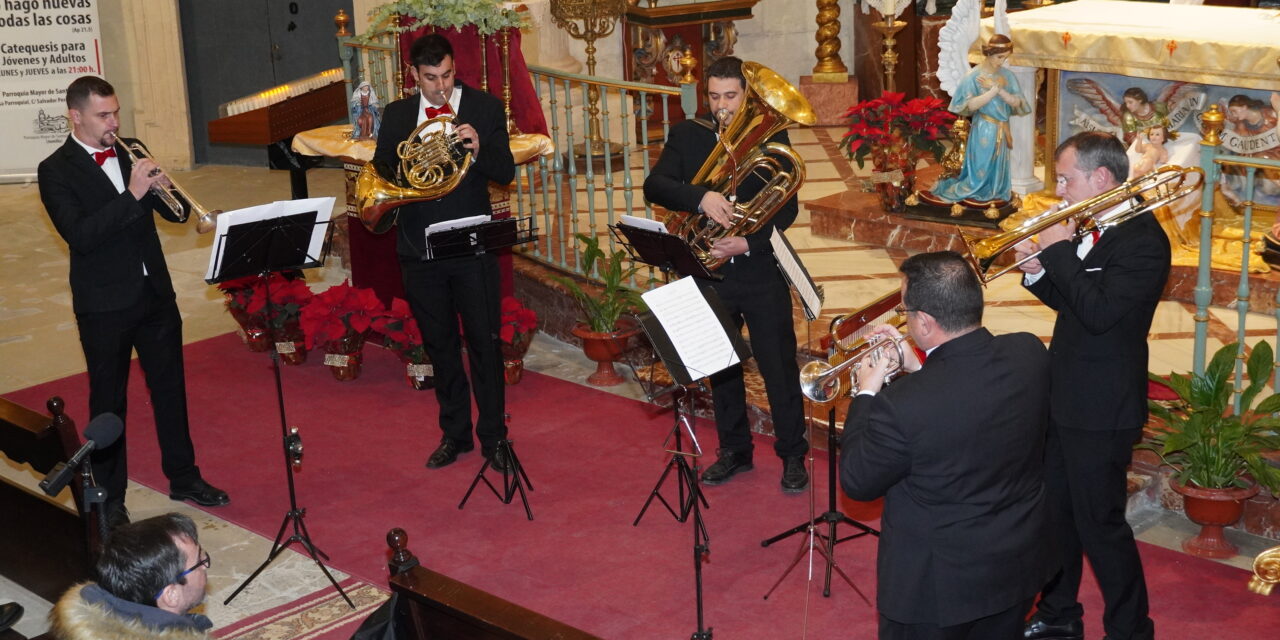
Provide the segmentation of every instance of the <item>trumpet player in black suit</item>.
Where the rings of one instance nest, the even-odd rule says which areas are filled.
[[[435,469],[455,462],[459,454],[474,449],[471,401],[473,387],[478,413],[473,429],[482,446],[482,452],[499,470],[508,466],[498,442],[506,437],[505,396],[499,338],[499,280],[497,256],[491,253],[472,256],[423,260],[426,251],[425,228],[433,223],[492,213],[488,188],[489,181],[506,186],[515,178],[503,103],[492,95],[456,82],[452,47],[442,35],[430,34],[418,38],[410,47],[411,74],[420,94],[389,103],[384,113],[373,162],[386,168],[400,163],[395,149],[424,121],[451,114],[454,132],[475,160],[463,179],[451,192],[437,199],[398,206],[397,251],[408,301],[421,330],[426,350],[435,368],[435,392],[439,405],[440,444],[429,457],[425,466]],[[470,376],[470,388],[462,365],[459,317],[466,337]]]
[[[134,160],[127,146],[139,141],[118,138],[120,106],[112,85],[100,78],[86,75],[73,81],[65,93],[73,130],[64,144],[38,165],[38,181],[42,204],[69,249],[72,302],[89,376],[91,417],[110,412],[125,418],[131,354],[136,350],[149,389],[164,472],[170,483],[170,497],[212,507],[229,503],[227,493],[205,482],[197,465],[188,422],[182,347],[182,321],[152,213],[157,212],[172,223],[186,220],[162,203],[151,190],[171,185],[169,179],[147,156]],[[103,514],[109,526],[129,521],[124,502],[128,482],[124,434],[112,445],[91,454],[94,478],[108,493]]]

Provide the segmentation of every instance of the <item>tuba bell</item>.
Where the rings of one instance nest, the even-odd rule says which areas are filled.
[[[970,264],[984,285],[1039,255],[1039,251],[993,273],[988,272],[1002,256],[1022,242],[1057,224],[1072,220],[1077,222],[1075,237],[1082,237],[1092,231],[1114,226],[1171,203],[1191,193],[1202,186],[1205,174],[1201,168],[1166,165],[1142,176],[1137,177],[1096,196],[1061,209],[1053,208],[1027,219],[1013,229],[985,238],[968,234],[957,228],[965,245]],[[1188,182],[1187,177],[1194,174],[1199,175],[1199,180]]]
[[[816,123],[816,115],[806,98],[793,86],[775,72],[755,62],[744,62],[741,67],[746,83],[743,103],[729,123],[721,125],[720,143],[706,159],[690,183],[733,196],[742,177],[760,172],[766,184],[751,200],[734,204],[733,225],[723,228],[703,214],[671,211],[667,223],[668,231],[685,238],[699,259],[708,269],[718,269],[726,260],[711,257],[711,249],[716,240],[725,237],[747,235],[760,229],[799,189],[806,173],[803,159],[788,145],[767,141],[774,135],[793,124],[810,125]]]
[[[367,162],[356,177],[356,205],[360,221],[373,233],[384,233],[395,223],[394,209],[407,204],[438,199],[453,191],[465,176],[473,161],[473,154],[464,148],[450,126],[442,126],[426,132],[432,124],[451,125],[454,119],[451,115],[441,115],[424,121],[409,134],[408,138],[397,145],[396,154],[400,161],[395,167],[378,166],[375,162]]]

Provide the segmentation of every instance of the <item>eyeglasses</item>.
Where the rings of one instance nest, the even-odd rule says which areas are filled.
[[[905,315],[910,312],[916,312],[920,309],[910,309],[906,308],[904,304],[900,304],[893,309],[896,315]]]
[[[211,568],[211,556],[207,551],[200,549],[202,556],[198,562],[191,567],[180,573],[169,584],[177,583],[201,567]],[[163,588],[155,596],[155,600],[159,599],[163,593]]]

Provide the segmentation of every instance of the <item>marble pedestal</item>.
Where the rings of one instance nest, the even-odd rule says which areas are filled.
[[[818,117],[816,125],[821,126],[830,126],[847,124],[843,116],[846,111],[858,101],[858,90],[856,78],[837,83],[816,82],[811,75],[801,76],[800,91],[807,98]]]

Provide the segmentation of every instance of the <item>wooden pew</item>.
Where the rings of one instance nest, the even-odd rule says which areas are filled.
[[[396,528],[387,533],[387,541],[392,550],[390,587],[398,597],[399,610],[395,614],[398,621],[408,622],[410,628],[408,637],[459,640],[600,640],[597,636],[585,632],[423,567],[407,548],[408,537],[402,529]]]
[[[91,549],[98,548],[96,514],[88,521],[78,513],[45,498],[35,482],[19,486],[6,478],[0,478],[0,514],[4,515],[0,533],[0,573],[47,601],[55,602],[66,589],[76,582],[89,579],[91,570]],[[12,462],[29,464],[38,474],[47,474],[57,463],[69,460],[81,444],[73,421],[65,413],[63,400],[55,395],[46,402],[50,415],[44,415],[0,397],[0,451]],[[78,477],[69,484],[78,510],[82,502],[82,490]]]

